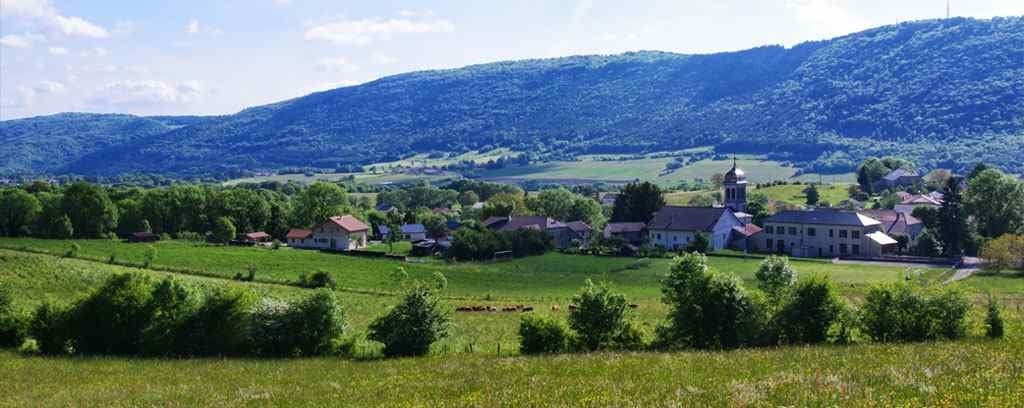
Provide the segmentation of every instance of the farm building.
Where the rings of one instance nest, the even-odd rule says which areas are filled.
[[[647,226],[647,235],[651,244],[659,246],[672,250],[676,250],[688,247],[696,238],[696,234],[703,234],[708,240],[711,250],[719,250],[728,247],[733,237],[733,229],[737,227],[743,228],[744,224],[734,215],[733,210],[726,208],[665,206],[657,212]]]
[[[128,237],[128,241],[134,243],[155,242],[160,240],[160,236],[151,232],[137,232],[132,234]]]
[[[260,231],[256,232],[252,232],[239,235],[238,240],[240,243],[253,245],[261,243],[270,242],[272,239],[271,235],[270,235],[265,232]]]
[[[562,249],[570,247],[576,235],[565,223],[546,217],[540,216],[507,216],[505,217],[493,217],[489,218],[483,222],[484,226],[492,230],[499,231],[513,231],[521,229],[536,229],[544,232],[554,240],[555,248]]]
[[[411,242],[415,242],[423,240],[427,238],[427,232],[425,226],[422,224],[406,224],[401,226],[401,232],[403,239],[407,240]]]
[[[638,246],[643,244],[646,238],[645,229],[646,231],[646,224],[639,222],[620,222],[616,223],[607,223],[603,231],[603,237],[606,239],[618,238],[630,244]]]
[[[311,244],[312,240],[312,230],[304,229],[292,229],[288,231],[286,236],[287,244],[292,247],[301,247],[306,246]]]
[[[778,213],[766,219],[762,239],[756,240],[759,249],[764,251],[782,253],[800,257],[831,257],[840,256],[863,257],[877,257],[895,251],[897,242],[882,231],[883,223],[870,217],[851,211],[818,209],[813,211],[786,211]]]

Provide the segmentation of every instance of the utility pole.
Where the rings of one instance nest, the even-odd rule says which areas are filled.
[[[950,17],[950,0],[947,0],[946,15],[946,19],[949,19]]]

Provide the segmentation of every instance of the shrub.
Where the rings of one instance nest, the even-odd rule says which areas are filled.
[[[970,305],[964,293],[954,288],[948,287],[936,290],[917,287],[905,282],[873,286],[868,292],[861,313],[861,324],[866,334],[876,341],[921,341],[941,338],[954,339],[962,337],[966,334],[966,320]]]
[[[842,308],[842,304],[835,292],[831,282],[822,277],[815,276],[798,282],[791,291],[775,320],[781,341],[785,343],[795,343],[812,344],[826,341],[830,327],[834,324],[839,317]]]
[[[175,350],[178,355],[197,356],[237,355],[244,353],[249,331],[250,317],[255,305],[255,299],[251,291],[236,289],[234,290],[220,290],[208,297],[199,309],[186,320],[181,331],[175,341]]]
[[[142,333],[152,319],[151,303],[152,291],[151,282],[145,275],[130,273],[110,276],[104,284],[89,296],[75,304],[69,312],[67,321],[75,353],[94,354],[140,354],[142,347]]]
[[[144,251],[143,256],[143,267],[146,268],[150,267],[155,261],[156,255],[156,248],[151,245],[147,245]]]
[[[1003,337],[1004,333],[1004,322],[1001,313],[1001,308],[995,297],[990,295],[988,304],[986,308],[987,311],[985,320],[986,336],[994,339]]]
[[[68,310],[51,302],[47,301],[36,308],[29,323],[29,334],[36,342],[40,352],[49,355],[63,354],[68,351],[69,341],[69,330],[67,326]]]
[[[606,285],[596,286],[588,279],[585,286],[581,292],[573,297],[573,302],[577,307],[569,312],[569,325],[575,332],[581,348],[586,351],[592,351],[606,348],[611,345],[611,341],[624,327],[627,317],[627,306],[626,299],[622,294],[614,293]]]
[[[187,321],[194,315],[201,305],[201,299],[194,289],[174,279],[168,278],[157,284],[153,290],[148,308],[151,313],[151,319],[142,334],[143,341],[142,353],[146,355],[162,355],[169,356],[175,354],[175,342],[177,338],[184,330]]]
[[[273,250],[277,250],[281,248],[282,244],[282,243],[280,240],[276,239],[274,239],[271,244],[270,248]]]
[[[558,353],[566,351],[570,336],[569,332],[564,323],[555,318],[543,316],[529,315],[524,315],[521,320],[519,329],[520,343],[520,353],[527,354]]]
[[[305,274],[300,275],[300,286],[308,288],[324,288],[335,289],[337,285],[336,281],[330,273],[326,271],[319,270],[308,276]]]
[[[449,324],[449,315],[441,309],[438,298],[431,289],[418,285],[407,291],[401,303],[392,308],[389,312],[373,321],[369,327],[368,338],[384,344],[383,354],[387,356],[408,356],[423,355],[428,353],[432,343],[447,336],[447,331]]]
[[[997,273],[1003,270],[1013,268],[1020,268],[1024,267],[1024,236],[1018,235],[1006,234],[988,242],[981,249],[980,257],[985,260],[985,268]]]
[[[236,227],[229,217],[218,217],[215,222],[212,235],[215,241],[221,243],[226,244],[236,237]]]
[[[77,257],[79,253],[81,248],[79,244],[75,243],[71,243],[68,248],[64,255],[65,257],[72,258]]]
[[[190,231],[182,231],[177,233],[177,239],[186,241],[199,242],[204,241],[205,239],[204,235],[196,232]]]
[[[28,330],[28,321],[14,308],[12,292],[8,285],[0,284],[0,347],[18,347],[23,343]]]
[[[772,255],[762,261],[759,266],[755,274],[759,288],[767,294],[771,300],[778,301],[785,290],[793,285],[797,280],[797,273],[793,270],[787,257]]]
[[[703,349],[732,348],[753,343],[759,336],[759,314],[754,303],[747,295],[741,284],[735,277],[711,273],[708,269],[705,256],[697,253],[683,255],[675,259],[662,288],[663,300],[670,308],[667,324],[659,328],[657,342],[663,347],[691,347]]]
[[[337,339],[343,334],[345,327],[345,317],[344,312],[333,292],[323,289],[318,291],[313,295],[292,306],[292,342],[297,354],[309,356],[326,354],[332,351]]]
[[[697,233],[694,239],[691,244],[687,247],[687,251],[691,252],[695,252],[705,254],[709,251],[711,245],[707,238],[704,234]]]

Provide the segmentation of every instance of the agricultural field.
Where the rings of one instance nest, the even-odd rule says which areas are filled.
[[[757,193],[763,194],[770,200],[776,202],[782,202],[798,206],[806,206],[806,195],[804,191],[808,185],[800,184],[788,184],[757,188],[752,185],[748,186],[748,194]],[[820,200],[834,205],[849,198],[848,189],[851,183],[832,183],[817,186],[820,196]],[[678,191],[665,194],[666,203],[670,205],[686,205],[696,196],[713,193],[714,191],[707,190],[705,191]]]
[[[982,340],[977,317],[968,341],[917,344],[793,347],[721,352],[621,353],[527,357],[518,355],[518,312],[454,313],[450,336],[434,345],[431,355],[422,358],[377,360],[378,345],[362,338],[368,323],[399,299],[389,273],[402,266],[413,278],[427,279],[438,270],[449,280],[443,296],[447,306],[531,304],[537,313],[564,314],[569,300],[587,278],[608,282],[640,306],[632,314],[649,333],[665,315],[668,307],[660,303],[660,280],[671,260],[596,257],[553,254],[495,263],[449,263],[415,258],[407,262],[362,258],[302,250],[215,246],[177,241],[157,242],[154,264],[148,269],[108,264],[112,253],[116,263],[141,263],[147,246],[107,240],[68,240],[0,239],[0,281],[14,286],[17,307],[28,309],[47,299],[68,302],[89,292],[114,273],[134,272],[160,279],[171,276],[205,289],[244,285],[267,297],[290,299],[307,295],[309,290],[291,285],[303,271],[328,270],[339,282],[338,296],[348,321],[345,337],[357,339],[354,358],[328,357],[301,359],[196,359],[178,360],[95,357],[45,358],[0,350],[0,370],[6,373],[0,405],[75,405],[85,400],[98,405],[147,405],[172,400],[188,405],[228,405],[253,404],[380,406],[458,406],[661,405],[674,403],[685,405],[1012,405],[1013,396],[1024,392],[1020,379],[1024,350],[1019,348],[1024,279],[1010,276],[975,276],[962,283],[979,301],[993,289],[1007,305],[1010,338],[997,341]],[[829,274],[842,294],[856,302],[870,283],[911,278],[940,283],[949,277],[948,270],[934,269],[912,272],[905,268],[868,265],[836,265],[820,260],[793,260],[799,274]],[[750,288],[759,259],[714,255],[708,259],[713,269],[738,274]],[[256,264],[257,282],[241,282],[230,278]],[[73,241],[80,248],[76,258],[61,257]]]
[[[576,161],[554,162],[479,172],[479,176],[484,179],[502,182],[512,182],[529,180],[559,182],[595,182],[624,183],[636,180],[649,181],[668,187],[676,185],[681,181],[698,179],[709,180],[714,174],[727,172],[732,166],[732,160],[701,160],[687,165],[672,172],[663,174],[666,165],[674,160],[670,157],[649,158],[626,160],[605,160],[592,156],[585,156]],[[745,171],[751,183],[761,183],[779,180],[819,180],[819,175],[807,174],[795,177],[796,169],[774,161],[765,160],[752,156],[742,156],[737,165]],[[853,175],[830,175],[821,177],[829,182],[848,181]]]
[[[328,182],[355,181],[354,182],[377,185],[398,184],[409,184],[421,181],[426,181],[432,183],[439,183],[460,178],[460,175],[450,172],[442,172],[438,174],[428,174],[404,172],[389,172],[365,173],[325,173],[308,175],[302,174],[283,174],[243,178],[231,180],[223,184],[228,186],[246,183],[257,183],[277,181],[282,183],[292,181],[307,184],[319,181]]]

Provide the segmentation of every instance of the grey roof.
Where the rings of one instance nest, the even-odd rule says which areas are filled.
[[[712,231],[716,223],[728,212],[732,215],[731,210],[727,208],[665,206],[657,212],[652,219],[647,225],[648,229],[653,230],[696,231]]]
[[[822,225],[867,226],[877,225],[881,222],[853,211],[847,211],[828,209],[820,209],[812,211],[784,211],[776,214],[766,219],[765,223],[817,224]]]
[[[581,221],[573,221],[565,224],[571,230],[575,232],[585,232],[593,230],[589,225]]]
[[[567,228],[566,224],[550,218],[541,216],[512,216],[508,217],[491,217],[484,221],[484,225],[488,228],[500,231],[510,231],[529,228],[543,230],[561,228]]]
[[[646,226],[644,223],[638,222],[621,222],[617,223],[610,223],[606,224],[604,231],[606,235],[610,234],[619,233],[640,232],[643,231]]]
[[[421,233],[425,233],[427,228],[422,224],[406,224],[401,227],[402,233],[406,234]]]

